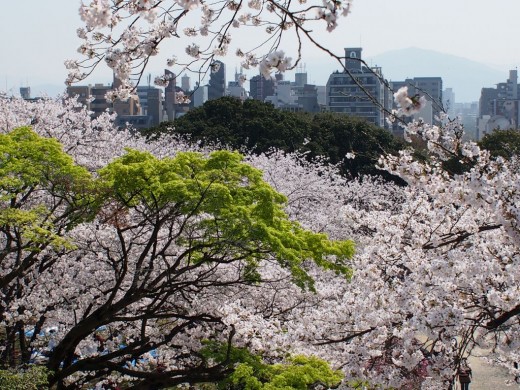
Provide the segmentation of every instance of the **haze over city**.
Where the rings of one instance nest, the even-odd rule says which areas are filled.
[[[345,47],[363,47],[363,57],[374,64],[372,59],[384,58],[382,54],[412,47],[448,54],[488,65],[490,71],[499,70],[503,76],[496,83],[506,77],[506,72],[516,67],[520,61],[519,45],[516,40],[507,38],[518,35],[516,19],[520,12],[520,2],[512,0],[497,0],[491,5],[483,0],[437,1],[387,0],[355,0],[352,12],[346,19],[341,19],[338,28],[331,33],[316,31],[322,43],[341,56]],[[49,85],[62,88],[67,73],[62,61],[71,58],[80,58],[76,50],[80,43],[75,30],[82,25],[78,15],[79,2],[70,0],[55,0],[51,2],[29,0],[22,2],[8,2],[0,16],[0,31],[5,38],[0,46],[3,60],[0,64],[0,89],[17,93],[19,86],[32,86],[34,93],[44,92]],[[387,79],[398,79],[409,76],[443,76],[445,87],[453,87],[460,101],[478,100],[478,95],[472,90],[467,92],[459,90],[448,82],[445,69],[445,74],[423,74],[425,68],[403,57],[402,65],[378,63]],[[306,44],[303,50],[303,60],[310,82],[324,86],[330,73],[339,68],[338,64],[321,51]],[[152,75],[161,74],[164,67],[165,58],[177,50],[183,51],[190,39],[184,37],[175,41],[162,52],[146,71]],[[104,67],[93,74],[85,83],[109,82],[112,78],[110,70]],[[227,65],[228,79],[232,79],[232,75],[240,62],[232,55],[222,59]],[[475,85],[475,91],[490,85],[490,77],[481,79],[487,85]],[[257,70],[250,70],[246,73],[249,78],[257,74]],[[444,64],[440,58],[438,65],[440,71]],[[428,69],[435,68],[436,63],[430,63]]]

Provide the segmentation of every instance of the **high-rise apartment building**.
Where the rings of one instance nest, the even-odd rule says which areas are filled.
[[[172,72],[165,68],[164,72],[165,78],[169,80],[169,84],[165,87],[164,110],[166,111],[167,117],[169,121],[173,121],[175,117],[175,105],[176,97],[175,99],[176,89],[176,75]]]
[[[31,99],[31,91],[30,87],[20,87],[19,92],[20,90],[20,94],[22,98],[22,99],[27,100]]]
[[[249,81],[250,87],[250,97],[257,100],[264,101],[269,96],[273,96],[275,87],[275,80],[271,79],[267,79],[261,74],[252,77]]]
[[[163,101],[163,94],[161,89],[149,86],[137,86],[137,93],[141,107],[141,113],[142,115],[150,117],[150,126],[157,126],[162,120],[164,116]]]
[[[190,77],[186,75],[182,75],[184,76],[181,79],[181,86],[182,90],[186,93],[191,90],[190,81]]]
[[[385,120],[386,116],[384,109],[391,110],[390,96],[390,92],[386,86],[381,67],[367,67],[362,60],[362,48],[345,48],[345,66],[346,70],[333,72],[329,77],[326,87],[326,106],[329,111],[334,112],[342,113],[362,118],[380,127],[388,127]]]
[[[478,124],[479,138],[488,133],[496,129],[516,129],[520,128],[520,87],[518,83],[518,70],[509,70],[509,77],[506,82],[498,83],[495,88],[482,88],[479,104],[479,113]]]
[[[225,64],[220,61],[214,61],[211,72],[208,87],[208,100],[218,99],[219,98],[225,96],[226,90],[226,81]]]

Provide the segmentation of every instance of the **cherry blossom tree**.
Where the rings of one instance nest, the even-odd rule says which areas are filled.
[[[84,60],[67,60],[66,65],[69,70],[68,83],[73,83],[84,79],[101,63],[107,64],[122,83],[117,96],[124,99],[128,93],[139,81],[147,64],[165,46],[165,41],[177,39],[181,47],[173,51],[166,64],[179,74],[186,70],[204,72],[208,70],[217,72],[215,58],[234,52],[244,68],[258,67],[265,77],[269,77],[273,70],[282,72],[296,66],[301,57],[303,43],[307,41],[329,52],[324,45],[316,40],[312,30],[325,27],[328,31],[334,30],[340,17],[345,16],[350,12],[351,0],[315,2],[278,0],[224,1],[203,2],[196,0],[90,0],[82,3],[80,13],[84,26],[76,31],[84,42],[78,50],[84,56]],[[167,85],[170,80],[158,76],[155,81],[157,85]],[[248,35],[247,41],[240,40],[239,35]],[[295,49],[291,54],[284,53],[290,47]]]
[[[83,168],[62,150],[57,140],[40,136],[27,127],[14,127],[1,135],[1,183],[2,303],[0,310],[5,334],[2,365],[43,362],[51,372],[50,383],[61,388],[73,388],[97,383],[122,382],[134,388],[169,387],[185,383],[218,382],[233,372],[232,348],[246,347],[265,356],[281,354],[274,345],[260,344],[253,334],[281,333],[280,317],[314,290],[313,265],[345,278],[351,276],[347,261],[352,256],[353,246],[349,240],[329,241],[324,233],[313,233],[287,217],[282,208],[287,198],[271,188],[263,179],[260,171],[243,162],[239,153],[216,151],[206,154],[184,151],[169,151],[170,156],[156,157],[149,152],[127,149],[98,170],[95,163]],[[64,147],[81,160],[86,149],[101,156],[118,149],[112,143],[119,138],[114,130],[96,128],[75,137],[63,134]],[[9,126],[14,126],[29,116],[40,111],[32,106],[12,100],[3,102],[3,107],[29,108],[29,112],[16,112]],[[224,359],[217,360],[207,355],[207,341],[223,345],[228,352]],[[287,302],[278,296],[293,289],[301,296]],[[105,133],[105,144],[87,142],[92,138],[96,141],[96,132]],[[76,128],[68,116],[57,119]],[[35,104],[50,107],[49,101]],[[65,128],[50,130],[65,133]]]
[[[509,369],[513,378],[517,376],[519,311],[518,290],[518,162],[491,158],[489,153],[471,142],[462,142],[463,130],[458,122],[445,118],[445,126],[431,126],[420,121],[409,124],[405,129],[409,137],[422,137],[426,142],[430,154],[425,162],[414,160],[413,150],[403,150],[398,157],[386,156],[380,160],[381,167],[407,181],[408,185],[401,188],[364,179],[360,182],[344,182],[328,168],[290,163],[287,156],[271,155],[272,165],[263,159],[263,169],[275,186],[289,194],[291,208],[309,225],[341,237],[347,235],[356,241],[357,251],[352,264],[354,272],[351,282],[347,284],[323,273],[315,274],[317,294],[309,298],[315,303],[294,309],[291,328],[297,335],[292,342],[307,352],[321,356],[341,367],[352,377],[397,388],[448,388],[462,359],[473,354],[476,347],[486,351],[488,359]],[[412,112],[420,107],[420,101],[407,97],[406,90],[397,93],[402,109],[396,115]],[[447,163],[456,161],[459,167],[455,173]],[[297,173],[298,180],[287,181],[290,172]],[[302,317],[311,319],[302,326]]]
[[[488,350],[491,361],[515,372],[519,344],[518,257],[518,161],[492,158],[475,144],[462,141],[462,128],[453,120],[440,127],[414,121],[405,128],[410,136],[425,138],[429,153],[427,161],[415,161],[412,150],[403,150],[399,156],[381,157],[380,166],[405,179],[408,185],[400,187],[365,177],[349,182],[323,160],[308,162],[302,155],[277,152],[245,156],[246,166],[236,154],[206,150],[185,154],[194,148],[169,137],[147,143],[125,131],[113,131],[108,115],[93,121],[73,102],[0,100],[0,127],[3,134],[17,135],[17,127],[31,125],[40,136],[57,138],[74,161],[64,159],[66,169],[59,186],[45,186],[49,171],[36,170],[45,179],[27,199],[26,217],[18,213],[18,230],[27,232],[17,240],[50,241],[46,248],[35,248],[37,260],[14,279],[17,293],[6,294],[2,326],[25,340],[29,362],[40,360],[56,372],[53,380],[71,387],[83,383],[131,382],[137,388],[151,382],[161,387],[167,383],[217,381],[232,372],[238,362],[221,358],[228,345],[275,362],[287,361],[287,356],[316,356],[344,372],[346,380],[399,388],[447,388],[462,358],[472,355],[477,347]],[[347,266],[353,271],[349,282],[331,257],[293,263],[275,256],[281,248],[264,252],[264,245],[278,245],[278,240],[252,242],[251,219],[241,215],[255,206],[247,199],[265,200],[268,193],[276,199],[275,215],[284,209],[290,219],[283,219],[294,235],[313,230],[340,241],[350,238],[356,242],[356,253]],[[214,181],[218,185],[204,196],[186,197],[186,204],[201,199],[206,209],[187,218],[184,233],[173,239],[187,213],[167,197],[192,191],[172,183],[182,176],[181,183]],[[226,191],[246,194],[237,204],[244,210],[226,211]],[[183,259],[192,261],[193,269],[167,268],[189,248],[194,248]],[[231,219],[211,219],[223,195],[221,212]],[[35,213],[36,205],[47,205],[47,220]],[[446,160],[456,160],[460,167],[456,172],[446,168]],[[274,190],[270,190],[251,166],[259,168]],[[69,203],[80,207],[75,215],[66,212]],[[2,192],[2,216],[9,209]],[[402,90],[399,95],[403,104],[411,104]],[[5,261],[2,276],[12,271]],[[194,250],[209,244],[213,250]]]

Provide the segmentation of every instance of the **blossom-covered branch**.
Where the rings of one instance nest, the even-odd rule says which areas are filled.
[[[84,42],[78,50],[85,58],[81,60],[67,60],[65,64],[69,70],[68,83],[74,83],[84,79],[98,66],[103,63],[110,67],[125,89],[131,89],[138,83],[150,59],[158,54],[166,40],[177,40],[184,46],[168,54],[167,66],[173,67],[178,75],[188,69],[196,69],[196,63],[202,72],[213,64],[215,59],[232,51],[239,57],[243,68],[260,66],[260,72],[269,78],[272,70],[282,72],[295,66],[301,57],[301,32],[308,34],[324,22],[326,30],[331,31],[337,26],[339,18],[350,13],[352,0],[318,2],[310,5],[303,1],[267,0],[201,2],[197,0],[89,0],[81,4],[80,14],[85,25],[76,32]],[[284,53],[295,45],[288,43],[291,39],[300,42],[298,50],[288,55]],[[248,42],[244,42],[237,37],[246,33],[249,37]],[[297,58],[293,63],[291,57]]]

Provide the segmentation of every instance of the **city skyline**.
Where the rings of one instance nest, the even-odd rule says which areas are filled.
[[[388,51],[414,46],[450,54],[491,65],[504,72],[517,66],[520,50],[514,50],[519,46],[514,40],[504,38],[517,35],[518,29],[515,25],[515,18],[520,12],[520,3],[509,0],[499,0],[490,8],[483,0],[451,2],[447,0],[420,3],[409,0],[355,0],[352,13],[345,19],[341,20],[337,29],[331,33],[323,31],[317,32],[318,37],[336,53],[342,55],[344,47],[363,47],[365,58],[370,58]],[[46,84],[63,85],[67,73],[62,62],[68,58],[80,58],[76,51],[80,41],[74,32],[81,24],[78,13],[79,2],[74,0],[54,0],[50,3],[28,0],[24,2],[10,2],[0,17],[0,30],[5,38],[0,47],[3,57],[10,60],[0,62],[0,90],[12,90],[17,92],[19,87]],[[305,46],[303,52],[305,68],[309,75],[309,82],[324,85],[330,73],[340,68],[338,64],[318,50]],[[88,84],[111,82],[111,71],[104,66],[83,83]],[[233,55],[222,59],[227,65],[227,79],[232,81],[232,76],[239,62]],[[165,52],[146,71],[154,75],[163,73]],[[189,40],[184,39],[173,42],[182,51]],[[247,72],[248,78],[258,74],[256,69]]]

